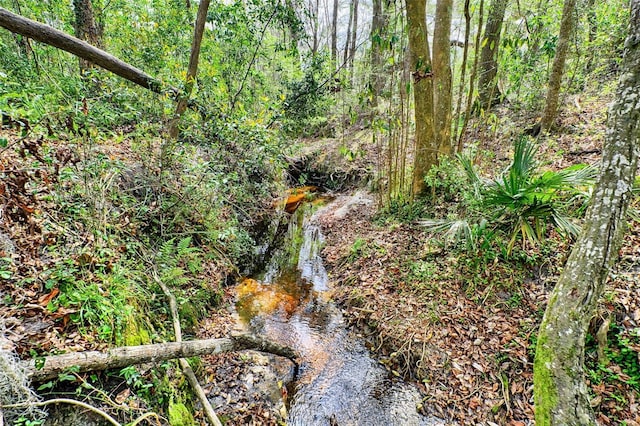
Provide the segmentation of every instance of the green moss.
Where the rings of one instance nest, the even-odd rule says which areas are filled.
[[[554,356],[546,344],[547,339],[544,335],[539,337],[536,348],[534,364],[534,387],[535,415],[536,425],[541,426],[551,425],[551,412],[557,406],[558,396],[554,383],[550,369],[545,366],[553,361]]]
[[[168,412],[168,418],[170,426],[194,426],[196,425],[195,421],[193,417],[186,406],[182,403],[173,402],[173,398],[169,403]]]
[[[147,329],[143,327],[139,320],[133,313],[127,315],[126,322],[123,339],[126,346],[134,346],[138,345],[147,344],[151,342],[150,334]]]

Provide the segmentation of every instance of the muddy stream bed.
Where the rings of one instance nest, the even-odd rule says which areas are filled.
[[[422,398],[416,388],[393,377],[371,355],[361,338],[348,328],[339,309],[331,300],[331,283],[320,257],[323,238],[316,221],[332,201],[318,203],[303,203],[291,216],[283,245],[274,251],[263,272],[240,282],[236,288],[237,300],[235,313],[238,327],[294,348],[300,355],[300,365],[297,369],[287,361],[279,365],[279,395],[272,391],[273,398],[280,399],[280,412],[288,425],[310,426],[317,425],[432,425],[440,423],[435,419],[425,417],[416,412]]]

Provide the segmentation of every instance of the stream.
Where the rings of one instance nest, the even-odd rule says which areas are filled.
[[[406,425],[430,425],[441,424],[438,420],[420,415],[415,408],[421,403],[421,396],[414,386],[394,378],[371,356],[362,339],[349,330],[339,309],[331,300],[331,284],[320,255],[324,239],[315,221],[327,206],[314,206],[310,203],[303,203],[291,216],[284,245],[276,250],[263,273],[243,280],[236,288],[238,300],[236,308],[239,327],[294,348],[300,355],[301,363],[295,379],[288,386],[287,413],[287,425],[311,426],[316,425],[365,425],[369,426]]]

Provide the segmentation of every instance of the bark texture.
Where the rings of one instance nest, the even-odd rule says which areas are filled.
[[[551,72],[549,78],[546,99],[546,103],[539,126],[539,131],[534,131],[534,133],[543,133],[548,131],[552,126],[556,118],[557,114],[561,85],[572,32],[574,27],[575,18],[574,16],[576,0],[565,0],[563,8],[560,30]]]
[[[482,109],[487,110],[498,103],[501,96],[496,80],[498,65],[497,60],[501,31],[508,0],[493,0],[490,6],[483,37],[480,61],[478,88],[478,106]]]
[[[451,44],[450,39],[453,5],[453,0],[438,0],[436,7],[433,46],[433,69],[434,103],[435,143],[438,147],[438,152],[443,155],[448,155],[452,154],[451,132],[452,110],[452,72],[450,62],[450,56]]]
[[[338,13],[338,9],[339,5],[338,0],[334,0],[333,3],[332,26],[331,29],[331,57],[334,70],[337,66],[337,29]]]
[[[617,90],[616,98],[610,110],[600,175],[593,194],[583,230],[573,249],[561,276],[552,293],[540,328],[534,365],[534,387],[536,424],[540,426],[551,425],[597,425],[589,400],[588,391],[584,379],[583,367],[585,338],[589,323],[595,312],[597,301],[602,294],[609,269],[615,258],[623,235],[625,214],[630,199],[637,166],[640,131],[640,0],[631,0],[631,31],[625,45],[622,73]]]
[[[74,13],[75,17],[74,28],[76,37],[96,47],[101,48],[103,47],[102,40],[102,31],[100,27],[96,22],[92,0],[73,0]],[[79,58],[80,68],[81,73],[93,66],[92,62],[82,58]]]
[[[77,353],[71,353],[46,357],[42,368],[37,368],[35,360],[25,361],[28,373],[33,381],[40,382],[55,378],[67,369],[73,366],[77,366],[81,372],[120,368],[130,365],[151,362],[158,362],[170,359],[191,357],[219,353],[252,349],[285,357],[295,362],[297,356],[293,350],[255,336],[242,334],[226,338],[180,342],[176,342],[115,348],[104,352],[93,351]]]
[[[359,0],[353,0],[353,18],[351,38],[351,46],[349,52],[349,61],[350,79],[353,80],[353,73],[354,59],[356,50],[356,46],[358,25],[358,18]]]
[[[145,88],[157,93],[162,93],[162,83],[138,69],[124,62],[110,54],[83,41],[51,27],[28,19],[15,14],[3,8],[0,8],[0,26],[5,28],[12,32],[55,47],[66,51],[74,55],[89,61],[130,81]]]
[[[410,67],[413,79],[414,92],[415,142],[414,164],[412,184],[412,191],[414,195],[422,194],[425,190],[424,178],[430,169],[437,161],[438,147],[435,142],[434,134],[433,91],[432,69],[427,36],[426,19],[426,0],[406,0],[406,9],[410,57]]]

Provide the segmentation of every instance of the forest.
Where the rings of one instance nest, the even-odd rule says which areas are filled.
[[[640,0],[222,0],[0,0],[0,426],[136,425],[375,425],[640,425],[640,180],[636,177],[640,131]]]

